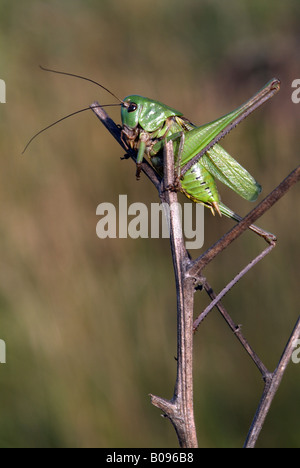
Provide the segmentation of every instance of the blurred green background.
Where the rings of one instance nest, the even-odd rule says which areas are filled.
[[[299,164],[299,105],[291,103],[292,81],[299,77],[300,1],[174,0],[63,0],[23,2],[0,0],[0,76],[7,84],[7,104],[1,104],[0,175],[1,219],[0,230],[0,338],[7,342],[7,364],[0,366],[0,447],[178,447],[174,429],[149,402],[149,393],[171,398],[176,375],[176,304],[174,280],[168,241],[149,239],[99,239],[96,235],[96,206],[102,202],[117,203],[119,194],[128,194],[128,203],[158,201],[157,194],[145,176],[137,184],[132,161],[120,161],[123,152],[90,111],[72,118],[41,135],[22,157],[21,152],[29,137],[49,123],[98,99],[102,103],[114,102],[106,92],[79,80],[40,71],[38,64],[91,77],[104,84],[120,97],[136,93],[156,99],[182,111],[190,120],[201,125],[236,108],[274,76],[282,80],[282,92],[229,135],[222,145],[264,185],[260,200]],[[278,236],[278,247],[223,299],[235,322],[243,325],[244,334],[268,367],[273,371],[299,314],[299,202],[300,186],[295,187],[257,223]],[[216,311],[211,312],[195,336],[195,413],[200,447],[238,447],[243,444],[262,391],[262,377]],[[259,439],[258,447],[300,447],[300,366],[290,363]],[[208,279],[217,292],[265,245],[251,233],[246,233],[205,270]],[[205,249],[232,226],[232,221],[215,217],[205,210]],[[245,215],[253,206],[219,184],[223,202]],[[203,293],[197,293],[195,315],[209,302]],[[110,115],[119,123],[119,108],[111,108]]]

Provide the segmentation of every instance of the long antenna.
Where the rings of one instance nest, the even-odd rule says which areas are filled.
[[[59,123],[67,119],[68,118],[88,110],[90,110],[90,107],[87,107],[74,112],[63,117],[44,128],[37,133],[29,140],[21,154],[24,154],[27,149],[32,142],[42,133]],[[108,104],[106,105],[97,106],[100,107],[105,107],[116,106],[120,106],[120,104]]]
[[[78,78],[83,80],[88,81],[100,87],[106,91],[119,101],[121,103],[123,103],[124,102],[120,99],[113,93],[107,88],[102,85],[96,81],[86,77],[79,75],[66,72],[59,71],[51,69],[46,68],[40,65],[40,68],[44,71],[70,76]]]
[[[59,71],[46,68],[40,65],[40,68],[44,71],[75,77],[83,80],[88,81],[100,87],[106,91],[121,103],[119,104],[109,104],[100,106],[98,107],[118,106],[122,105],[124,102],[108,89],[96,81],[86,77],[79,75],[66,72]],[[32,137],[26,145],[22,153],[23,155],[27,149],[34,139],[36,139],[39,135],[52,127],[68,118],[88,110],[90,110],[90,107],[87,107],[74,112],[67,115],[63,117],[51,124],[41,130]]]

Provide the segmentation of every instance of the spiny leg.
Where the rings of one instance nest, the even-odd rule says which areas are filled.
[[[275,235],[253,224],[249,225],[249,229],[264,239],[270,244],[274,242],[276,242],[277,239]],[[242,221],[243,218],[222,203],[219,203],[219,206],[221,213],[230,218],[238,222]]]

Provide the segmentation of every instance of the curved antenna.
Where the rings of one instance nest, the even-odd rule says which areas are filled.
[[[37,133],[29,140],[21,154],[24,154],[27,149],[32,142],[42,133],[59,123],[67,119],[68,118],[83,112],[92,109],[89,107],[87,107],[74,112],[63,117],[51,124],[41,130]],[[104,107],[115,106],[119,106],[122,104],[108,104],[106,105],[93,106],[96,107]]]
[[[63,75],[75,77],[83,80],[88,81],[100,87],[106,91],[119,101],[121,103],[123,103],[124,102],[120,99],[113,93],[107,88],[102,85],[96,81],[86,77],[79,75],[66,72],[59,71],[51,69],[46,68],[40,65],[40,68],[44,71],[50,72]]]

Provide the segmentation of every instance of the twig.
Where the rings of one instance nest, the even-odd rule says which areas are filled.
[[[191,265],[189,272],[193,277],[202,276],[202,270],[221,252],[237,238],[252,224],[275,204],[279,199],[283,197],[288,190],[296,183],[300,180],[300,166],[298,166],[258,205],[234,227],[218,241],[203,254],[194,261]],[[274,242],[276,239],[274,236]]]
[[[237,117],[233,120],[222,130],[197,154],[182,168],[181,173],[182,177],[193,165],[197,163],[204,154],[217,143],[225,136],[243,120],[264,103],[275,95],[279,91],[280,87],[280,81],[275,78],[267,84],[269,85],[265,87],[240,108],[245,110]]]
[[[256,257],[230,281],[216,297],[212,301],[206,308],[198,317],[194,322],[193,328],[195,332],[199,325],[204,319],[208,314],[216,305],[227,293],[231,289],[248,271],[268,254],[269,254],[272,249],[277,245],[273,242]]]
[[[281,382],[284,373],[291,358],[292,353],[294,349],[294,341],[300,337],[300,317],[299,317],[294,328],[283,353],[275,370],[273,373],[268,375],[267,379],[265,379],[265,387],[257,410],[252,423],[244,445],[245,448],[253,448],[255,445],[275,395]]]
[[[193,376],[192,372],[193,354],[193,334],[192,330],[193,320],[194,290],[194,282],[191,278],[187,278],[185,273],[187,264],[189,260],[184,244],[180,215],[176,207],[178,206],[177,193],[168,188],[174,184],[174,163],[173,144],[170,142],[165,144],[164,149],[164,197],[170,208],[170,239],[174,270],[175,274],[177,295],[177,376],[173,398],[169,401],[157,396],[151,395],[151,402],[156,406],[162,410],[172,423],[176,431],[181,448],[195,448],[198,446],[194,419],[193,404]]]
[[[255,364],[261,373],[264,378],[268,374],[268,370],[261,360],[255,352],[241,332],[241,325],[236,325],[228,313],[226,309],[222,303],[218,300],[216,307],[221,314],[224,319],[231,329],[236,337],[240,342]],[[213,301],[217,297],[209,283],[205,280],[203,287],[209,296]]]
[[[131,158],[135,161],[136,155],[134,151],[127,148],[121,138],[121,130],[109,116],[96,100],[90,107],[91,109],[96,115],[101,122],[112,135]],[[154,170],[150,164],[145,160],[144,160],[142,164],[142,170],[147,176],[159,191],[161,183],[161,179],[159,176]]]
[[[194,279],[186,276],[186,270],[190,259],[184,245],[180,215],[175,208],[178,202],[176,192],[168,189],[174,184],[174,159],[172,142],[164,146],[164,178],[163,183],[151,166],[145,160],[142,165],[142,169],[158,190],[161,201],[167,203],[170,207],[170,238],[177,293],[177,376],[172,401],[150,394],[152,404],[161,409],[170,420],[176,431],[181,448],[194,448],[198,446],[194,419],[193,404],[193,377],[192,373],[193,351],[193,330]],[[135,160],[136,154],[126,148],[121,138],[121,132],[119,128],[101,107],[98,102],[94,102],[90,107],[100,120],[127,153]]]

